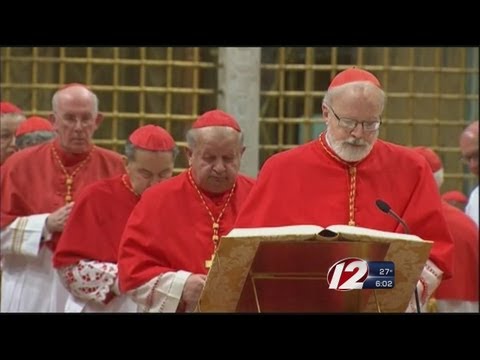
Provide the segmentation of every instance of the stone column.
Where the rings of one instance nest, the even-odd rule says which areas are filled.
[[[260,81],[260,54],[261,48],[249,48],[245,47],[241,48],[227,47],[229,48],[219,48],[219,72],[218,77],[219,85],[218,108],[223,110],[233,115],[239,123],[244,133],[244,137],[246,149],[242,159],[241,172],[253,177],[257,177],[259,162],[259,127]]]

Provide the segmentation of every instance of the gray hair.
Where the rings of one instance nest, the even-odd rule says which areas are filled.
[[[324,105],[331,106],[334,98],[344,92],[348,87],[365,90],[377,89],[380,96],[380,104],[382,112],[384,108],[386,95],[382,89],[371,83],[366,81],[356,81],[358,82],[353,82],[338,86],[328,90],[325,95],[322,102]]]
[[[27,133],[19,136],[15,138],[15,144],[18,149],[23,149],[49,141],[56,137],[56,133],[52,131],[35,131],[33,132]]]
[[[178,148],[176,145],[173,149],[169,150],[159,151],[155,151],[144,149],[141,148],[134,145],[127,138],[127,140],[125,144],[125,155],[130,163],[131,160],[131,162],[135,161],[135,156],[136,150],[140,149],[142,150],[156,152],[172,152],[174,162],[179,152]]]
[[[187,131],[186,136],[186,141],[188,145],[189,148],[192,149],[195,147],[198,140],[198,136],[200,131],[205,128],[197,128],[195,129],[191,129]],[[243,132],[237,132],[236,130],[226,127],[221,127],[219,126],[216,128],[229,129],[238,133],[239,135],[239,146],[242,147],[244,146],[244,136]]]
[[[78,87],[85,88],[83,89],[87,90],[91,97],[93,102],[94,108],[93,110],[95,114],[97,114],[99,109],[99,101],[97,95],[90,90],[86,87],[82,85],[78,85]],[[65,88],[56,91],[52,98],[52,108],[53,112],[57,112],[58,102],[62,92],[66,90]]]

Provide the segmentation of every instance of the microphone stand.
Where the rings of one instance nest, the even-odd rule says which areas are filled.
[[[405,222],[399,215],[395,213],[387,203],[382,200],[377,200],[376,203],[377,208],[396,219],[402,226],[404,230],[405,234],[411,234],[410,230],[408,226]],[[417,313],[421,313],[420,302],[418,293],[417,284],[415,284],[414,294],[415,296],[415,300],[417,311]]]

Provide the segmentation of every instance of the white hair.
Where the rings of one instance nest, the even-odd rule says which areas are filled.
[[[208,126],[210,127],[198,128],[193,128],[187,131],[186,136],[186,141],[190,149],[193,149],[196,145],[198,141],[198,136],[207,129],[211,129],[213,128],[217,130],[215,131],[222,131],[226,133],[238,133],[239,144],[240,148],[244,146],[244,136],[243,132],[239,132],[229,127],[221,126]],[[208,130],[206,131],[210,131],[212,130]]]
[[[383,112],[385,101],[386,96],[384,91],[380,88],[370,82],[366,81],[355,81],[338,86],[328,90],[327,91],[323,99],[323,104],[328,106],[332,106],[332,102],[335,97],[341,94],[349,88],[357,89],[368,90],[377,89],[379,96],[379,101],[381,109],[381,112]]]

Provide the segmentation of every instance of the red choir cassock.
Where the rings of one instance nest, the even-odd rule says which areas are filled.
[[[99,181],[85,188],[76,201],[57,246],[53,260],[54,267],[58,268],[74,264],[82,260],[96,260],[102,262],[116,263],[121,236],[125,225],[131,212],[140,198],[133,191],[127,175],[123,174],[112,178]]]
[[[444,215],[450,232],[454,241],[454,271],[453,276],[449,279],[441,282],[435,293],[435,299],[443,300],[479,301],[479,239],[478,228],[473,220],[460,210],[444,201],[443,206]]]
[[[213,231],[213,223],[209,213],[198,194],[188,170],[177,176],[159,184],[147,190],[137,206],[133,211],[123,234],[119,259],[119,268],[120,290],[124,292],[137,288],[156,276],[165,272],[183,270],[200,274],[207,274],[205,262],[211,258],[214,252]],[[232,228],[241,206],[253,185],[255,181],[239,173],[232,195],[230,190],[222,194],[210,194],[202,191],[203,198],[216,220],[225,207],[224,213],[219,222],[218,234],[220,237],[227,234]]]
[[[84,311],[116,311],[129,312],[137,307],[127,298],[116,297],[114,302],[109,302],[119,293],[116,289],[117,277],[117,261],[120,239],[131,212],[140,198],[140,194],[136,193],[127,172],[120,176],[99,181],[89,186],[84,190],[76,201],[56,249],[53,260],[54,267],[59,268],[64,283],[76,300],[69,297],[66,307]],[[174,151],[175,141],[167,131],[158,126],[147,125],[139,128],[130,135],[129,140],[134,148],[153,152]],[[137,162],[140,167],[144,165],[134,153],[131,162]],[[99,307],[101,303],[105,305]]]
[[[408,225],[412,233],[426,240],[434,241],[430,256],[431,260],[444,272],[444,279],[451,276],[453,259],[452,254],[453,245],[442,211],[441,200],[429,167],[425,160],[407,148],[377,139],[369,156],[356,163],[347,163],[338,159],[326,141],[324,133],[318,139],[291,150],[274,155],[265,162],[255,186],[244,204],[235,224],[236,228],[313,224],[325,227],[337,224],[346,224],[392,232],[404,232],[402,226],[393,218],[381,212],[376,206],[376,200],[380,199],[388,203],[395,212],[401,216]]]
[[[141,196],[135,193],[127,173],[113,178],[99,181],[86,188],[76,201],[62,235],[54,256],[54,267],[61,267],[74,264],[82,260],[93,260],[104,262],[117,263],[118,249],[122,233],[129,216]],[[171,135],[164,129],[158,126],[146,125],[135,130],[129,137],[130,143],[137,149],[152,151],[173,151],[176,145]]]
[[[90,152],[82,154],[73,154],[65,153],[61,148],[57,139],[55,141],[28,148],[14,154],[1,168],[1,191],[2,197],[0,227],[3,229],[18,217],[53,212],[68,202],[75,201],[79,192],[87,185],[103,178],[107,178],[124,172],[124,166],[120,155],[109,150],[94,146]],[[60,234],[55,232],[51,241],[46,243],[53,249]]]

